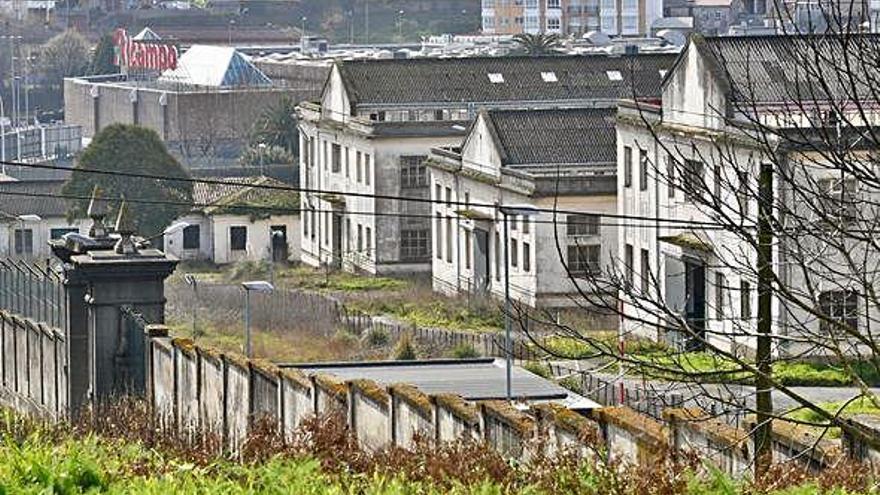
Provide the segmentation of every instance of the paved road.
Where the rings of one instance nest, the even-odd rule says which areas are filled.
[[[720,399],[725,403],[746,400],[749,406],[754,406],[754,387],[739,385],[706,384],[700,385],[686,383],[624,378],[623,382],[628,390],[648,390],[663,395],[680,394],[685,402],[685,406],[692,406],[711,407],[713,398]],[[792,392],[813,403],[838,402],[845,401],[860,394],[859,389],[851,387],[791,387]],[[797,401],[781,392],[775,391],[773,395],[774,409],[778,411],[790,410],[798,406]],[[620,383],[620,379],[615,374],[599,373],[593,374],[605,381]],[[571,363],[558,363],[569,368],[577,368]],[[880,388],[872,388],[873,393],[880,395]],[[716,402],[716,407],[725,407],[722,402]]]

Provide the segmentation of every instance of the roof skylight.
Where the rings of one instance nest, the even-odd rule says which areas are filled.
[[[541,76],[543,81],[549,83],[558,82],[558,79],[555,73],[555,72],[550,71],[552,72],[541,72]]]
[[[610,70],[605,72],[609,80],[614,81],[622,81],[623,79],[621,72],[616,70]]]
[[[503,74],[499,73],[488,73],[488,77],[491,83],[495,84],[499,84],[504,83],[504,79]]]

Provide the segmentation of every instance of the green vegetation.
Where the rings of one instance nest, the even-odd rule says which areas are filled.
[[[477,495],[581,493],[587,495],[735,495],[743,492],[758,495],[852,495],[869,492],[873,478],[866,469],[852,466],[830,469],[818,476],[780,464],[768,482],[755,484],[732,480],[717,471],[701,468],[698,460],[682,462],[663,455],[641,469],[629,469],[603,462],[601,457],[580,458],[571,454],[549,457],[538,455],[528,464],[510,463],[484,445],[464,441],[440,446],[418,445],[413,451],[395,450],[368,453],[358,449],[339,417],[307,421],[290,444],[273,435],[274,429],[267,425],[244,443],[241,459],[233,460],[220,453],[215,443],[192,443],[185,434],[156,433],[151,411],[138,402],[124,402],[101,411],[76,426],[46,426],[3,412],[0,420],[0,493],[51,494],[69,495],[87,493],[132,494],[193,493],[321,495],[325,494],[408,495],[472,494]]]
[[[482,355],[472,346],[465,343],[461,343],[452,348],[450,352],[450,356],[456,359],[469,359],[478,358]]]
[[[488,304],[480,306],[474,305],[469,307],[461,301],[434,295],[427,295],[423,298],[415,298],[404,296],[394,297],[353,300],[348,303],[349,308],[368,314],[377,315],[388,315],[414,325],[422,327],[431,327],[480,332],[495,332],[503,328],[503,314],[497,307]]]
[[[645,340],[626,341],[625,350],[627,357],[643,361],[645,365],[633,371],[651,378],[667,380],[691,380],[698,379],[704,383],[723,382],[749,383],[751,379],[750,373],[741,369],[734,361],[706,352],[676,352],[662,344]],[[851,386],[853,381],[845,368],[841,365],[800,361],[779,361],[774,364],[774,377],[786,386],[823,386],[836,387]],[[543,347],[557,357],[569,359],[584,359],[596,356],[598,350],[583,339],[556,336],[543,340]],[[875,366],[868,362],[852,363],[853,371],[870,386],[880,386],[880,374]],[[598,347],[605,352],[615,352],[618,346],[614,333],[594,339]]]
[[[880,415],[880,409],[873,402],[868,399],[863,397],[851,401],[841,402],[829,402],[817,404],[820,408],[829,413],[836,415],[849,416],[861,414]],[[787,414],[786,416],[799,421],[821,424],[827,424],[827,420],[815,411],[807,409],[798,409]],[[832,438],[839,438],[841,434],[840,428],[833,427],[828,429],[826,436]]]
[[[82,153],[72,174],[64,186],[63,194],[83,198],[71,203],[71,216],[85,218],[91,194],[95,186],[99,187],[102,195],[111,210],[108,220],[115,221],[114,215],[121,196],[131,200],[128,209],[138,234],[145,236],[154,236],[159,234],[177,218],[191,210],[193,183],[171,180],[177,178],[189,178],[188,173],[169,153],[157,134],[153,130],[131,125],[113,124],[101,130]],[[135,173],[166,177],[170,180],[138,180],[122,179],[113,175],[81,172],[82,169]],[[149,204],[137,203],[141,200],[154,202]]]
[[[392,359],[399,361],[411,361],[417,359],[417,353],[415,347],[409,334],[404,334],[398,341],[392,354]]]

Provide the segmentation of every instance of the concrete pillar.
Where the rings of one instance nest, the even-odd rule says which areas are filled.
[[[174,270],[178,260],[168,257],[158,250],[148,249],[129,253],[120,253],[115,250],[92,251],[71,257],[72,271],[86,281],[85,309],[87,314],[89,392],[93,401],[100,401],[123,394],[143,394],[146,368],[145,351],[145,328],[131,328],[123,317],[122,308],[126,305],[143,316],[147,323],[164,324],[165,299],[164,294],[164,281]]]

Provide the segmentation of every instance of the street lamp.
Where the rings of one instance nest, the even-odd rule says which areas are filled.
[[[187,285],[189,285],[192,289],[194,298],[192,306],[192,337],[194,341],[197,334],[197,310],[199,301],[198,298],[198,281],[193,274],[185,274],[183,278]]]
[[[260,174],[261,176],[265,175],[264,168],[264,156],[267,145],[261,141],[257,146],[259,151]]]
[[[34,223],[42,221],[42,217],[38,215],[34,214],[23,214],[16,217],[19,222],[20,226],[18,235],[19,239],[20,249],[21,253],[15,253],[18,254],[25,254],[25,223]],[[33,238],[31,238],[31,255],[33,252]]]
[[[249,281],[241,284],[245,294],[244,322],[245,328],[245,353],[248,358],[252,358],[252,342],[250,324],[250,292],[265,293],[271,293],[274,291],[274,287],[269,281]]]
[[[302,16],[301,19],[301,53],[305,53],[306,49],[306,28],[305,30],[307,18],[306,16]]]
[[[498,208],[503,217],[504,253],[504,266],[505,316],[506,366],[506,397],[508,401],[512,401],[512,370],[513,348],[511,319],[510,315],[511,311],[510,284],[509,274],[510,266],[510,250],[509,246],[510,240],[509,234],[508,219],[509,215],[529,217],[536,215],[538,213],[536,209],[527,205],[525,206],[503,206]]]
[[[398,13],[398,18],[397,22],[398,28],[398,37],[401,42],[402,40],[402,34],[403,16],[405,15],[405,11],[403,10],[399,10]]]

